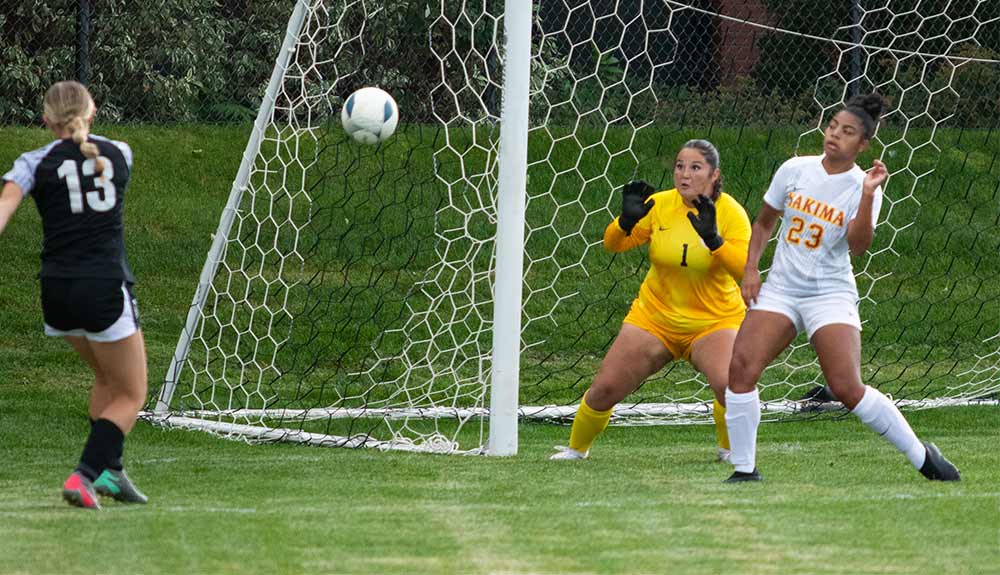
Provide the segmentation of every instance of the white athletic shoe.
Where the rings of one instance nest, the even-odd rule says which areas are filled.
[[[585,452],[581,452],[566,446],[555,446],[557,453],[550,456],[549,460],[580,460],[587,459],[589,455],[589,450]]]
[[[717,447],[717,462],[730,463],[731,454],[731,450],[719,447]]]

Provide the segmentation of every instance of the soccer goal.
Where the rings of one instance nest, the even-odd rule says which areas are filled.
[[[526,0],[447,2],[424,0],[301,0],[296,4],[164,383],[148,420],[244,440],[453,453],[515,454],[519,419],[569,420],[634,298],[648,264],[644,249],[614,256],[602,250],[602,231],[620,207],[619,187],[636,176],[670,188],[673,156],[687,138],[708,138],[721,150],[724,188],[755,215],[774,169],[793,154],[819,154],[824,122],[852,93],[878,91],[889,100],[884,121],[863,163],[882,157],[891,173],[873,248],[854,262],[862,301],[864,379],[908,408],[995,401],[1000,390],[1000,67],[1000,3],[981,0],[713,1]],[[615,409],[614,424],[710,423],[711,392],[689,365],[675,362]],[[804,416],[800,396],[823,379],[808,343],[801,338],[765,372],[761,385],[766,419]],[[377,146],[360,146],[345,135],[338,120],[343,98],[362,86],[379,86],[396,97],[402,120],[395,137]]]

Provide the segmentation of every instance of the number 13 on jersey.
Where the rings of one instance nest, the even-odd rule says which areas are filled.
[[[94,183],[103,190],[103,194],[96,189],[89,190],[84,194],[82,190],[80,172],[81,170],[83,176],[94,176],[96,169],[96,163],[94,159],[88,159],[84,161],[79,172],[76,161],[66,159],[57,170],[57,174],[66,181],[69,197],[70,208],[72,213],[79,214],[84,212],[83,200],[85,196],[87,204],[93,211],[104,212],[111,210],[116,204],[116,189],[112,181],[114,174],[113,165],[108,158],[101,156],[100,159],[103,164],[103,173],[98,177],[94,178]]]

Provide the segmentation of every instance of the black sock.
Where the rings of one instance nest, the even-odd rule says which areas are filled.
[[[123,469],[122,457],[123,453],[123,442],[119,447],[117,453],[113,454],[112,458],[107,464],[107,468],[117,471],[122,471]],[[88,418],[92,429],[96,421],[92,418]]]
[[[78,465],[77,470],[93,482],[117,457],[119,461],[123,450],[124,434],[114,423],[106,419],[99,419],[93,424]]]
[[[122,460],[124,444],[124,435],[120,441],[112,445],[112,448],[110,458],[107,463],[107,468],[116,471],[123,471],[123,465]]]

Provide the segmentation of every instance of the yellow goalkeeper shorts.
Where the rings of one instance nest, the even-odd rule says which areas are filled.
[[[658,338],[670,352],[674,360],[681,360],[690,361],[691,349],[695,341],[714,332],[724,329],[731,329],[738,330],[745,316],[745,312],[735,316],[716,319],[702,320],[686,320],[683,326],[655,320],[647,313],[636,299],[633,303],[629,312],[624,320],[625,323],[638,327]]]

